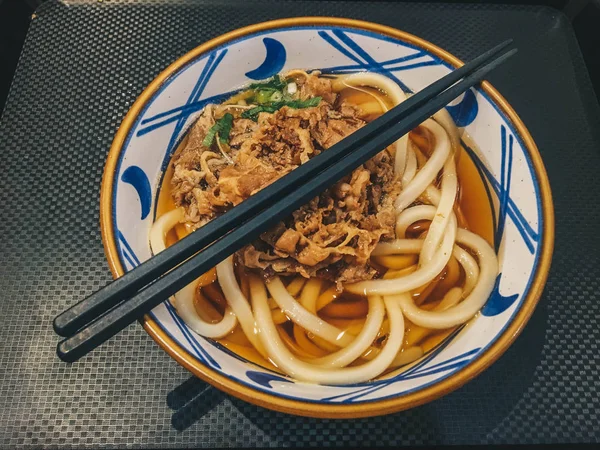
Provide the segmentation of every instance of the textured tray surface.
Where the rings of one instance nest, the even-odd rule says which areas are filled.
[[[596,177],[600,162],[600,113],[569,21],[552,9],[519,7],[401,4],[395,2],[287,1],[122,2],[105,0],[44,3],[33,19],[0,127],[0,447],[182,447],[186,446],[397,445],[491,443],[600,442],[599,319],[600,240],[594,231],[600,222]],[[50,321],[61,310],[110,281],[103,253],[98,223],[99,188],[104,161],[113,136],[123,116],[144,87],[174,59],[208,39],[238,27],[275,18],[305,15],[344,16],[383,23],[421,36],[466,60],[508,37],[513,37],[521,52],[489,78],[515,108],[535,138],[548,169],[556,207],[556,242],[553,265],[543,298],[522,335],[497,363],[463,388],[434,403],[382,418],[340,421],[299,418],[265,410],[230,397],[192,377],[157,346],[137,323],[76,365],[64,365],[54,355],[56,339]]]

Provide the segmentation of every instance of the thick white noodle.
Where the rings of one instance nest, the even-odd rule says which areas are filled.
[[[395,230],[397,239],[401,239],[405,238],[407,229],[414,223],[421,220],[431,220],[434,216],[436,212],[436,208],[431,205],[417,205],[406,209],[399,214],[397,218]]]
[[[220,338],[228,334],[234,329],[237,324],[237,319],[235,314],[229,306],[225,309],[223,319],[216,323],[207,322],[200,317],[196,311],[194,304],[194,298],[197,283],[193,282],[186,286],[174,295],[175,300],[174,303],[178,314],[191,329],[199,335],[211,338]],[[150,232],[150,244],[152,251],[155,255],[163,251],[166,247],[165,237],[168,232],[184,218],[184,208],[178,208],[161,216],[152,226]]]
[[[371,255],[374,256],[379,256],[400,254],[407,253],[413,254],[421,251],[423,243],[423,239],[396,239],[396,240],[385,242],[381,242],[376,246]]]
[[[311,360],[311,363],[324,367],[333,368],[346,366],[361,356],[371,345],[376,338],[384,320],[385,312],[384,303],[380,296],[368,296],[369,310],[364,325],[360,332],[350,344],[343,348],[329,355]]]
[[[202,336],[210,338],[220,338],[226,336],[234,329],[237,324],[237,319],[235,314],[229,306],[225,309],[223,319],[215,323],[208,322],[202,319],[197,312],[194,305],[195,288],[195,283],[191,283],[174,295],[175,299],[175,307],[179,316],[193,331]]]
[[[361,86],[355,83],[354,85],[347,83],[345,80],[341,80],[342,83],[347,86],[352,88],[353,89],[364,93],[370,96],[376,100],[378,102],[381,109],[384,113],[388,111],[389,109],[385,102],[381,99],[381,97],[376,95],[369,91],[358,86]]]
[[[400,302],[406,317],[412,322],[420,326],[428,328],[441,329],[449,328],[463,323],[472,318],[484,305],[492,291],[498,271],[498,262],[493,249],[482,237],[464,229],[459,229],[457,235],[457,241],[468,247],[476,253],[479,264],[480,272],[476,284],[468,296],[459,304],[444,311],[426,311],[415,305],[411,297],[396,295],[390,296]]]
[[[444,128],[447,133],[449,137],[451,142],[452,148],[454,152],[458,152],[461,146],[460,142],[461,134],[462,134],[456,126],[452,118],[448,112],[445,108],[443,108],[433,115],[433,119]]]
[[[267,287],[271,295],[277,304],[292,321],[314,335],[340,347],[344,347],[350,344],[353,340],[353,336],[334,326],[323,320],[317,315],[312,313],[302,306],[294,297],[290,295],[279,277],[275,277],[267,283]]]
[[[459,150],[460,146],[460,140],[462,133],[455,125],[454,121],[449,113],[445,107],[434,114],[432,118],[442,126],[448,134],[453,148],[455,152]],[[407,98],[415,94],[406,94]]]
[[[414,272],[399,278],[370,280],[346,285],[345,289],[353,293],[365,295],[388,295],[405,293],[411,290],[424,285],[437,276],[443,269],[451,257],[457,231],[456,220],[452,215],[443,238],[442,244],[437,251],[435,256],[430,263],[422,265]]]
[[[417,170],[417,160],[415,152],[412,147],[412,143],[409,141],[408,149],[407,154],[406,166],[401,178],[401,184],[403,187],[408,185],[411,182],[415,175]]]
[[[420,253],[423,243],[423,239],[397,239],[393,241],[379,243],[372,252],[372,256],[379,256],[405,254],[413,254]],[[466,251],[458,245],[454,245],[453,250],[453,255],[462,266],[466,277],[465,282],[463,287],[464,295],[468,295],[475,285],[479,276],[479,267],[476,260]]]
[[[463,295],[468,295],[472,290],[475,286],[479,277],[479,267],[477,262],[473,256],[456,244],[454,247],[453,254],[454,256],[463,268],[466,277],[465,282],[463,288]]]
[[[398,85],[388,77],[377,73],[367,72],[360,73],[352,74],[344,77],[340,77],[343,82],[347,85],[354,86],[364,86],[375,87],[386,93],[392,101],[395,106],[407,99],[406,95]],[[401,178],[405,170],[407,164],[408,134],[396,141],[395,164],[395,175]]]
[[[233,262],[233,256],[230,256],[216,266],[217,275],[219,283],[227,300],[228,304],[236,315],[243,331],[247,338],[262,355],[267,356],[257,336],[257,331],[253,314],[248,301],[243,294],[235,277]]]
[[[439,246],[448,223],[454,214],[453,209],[457,193],[458,185],[454,155],[451,153],[445,162],[442,177],[442,182],[441,195],[436,212],[430,224],[420,256],[420,260],[421,264],[430,262]]]
[[[373,360],[359,366],[331,369],[315,366],[299,359],[292,354],[281,339],[273,322],[266,295],[264,284],[256,278],[252,278],[250,286],[253,309],[260,332],[259,336],[272,361],[287,374],[298,380],[322,384],[341,385],[366,381],[374,378],[386,370],[399,352],[402,345],[404,334],[404,321],[397,299],[384,300],[385,305],[390,324],[390,333],[383,349]]]
[[[319,279],[311,278],[313,279],[308,280],[302,290],[300,297],[300,302],[307,310],[313,314],[316,314],[316,304],[321,288],[322,284]]]
[[[446,293],[442,299],[433,309],[437,311],[443,311],[448,309],[454,306],[460,302],[463,297],[463,290],[459,287],[453,287]]]
[[[165,242],[167,233],[184,218],[184,211],[183,207],[179,207],[160,216],[153,224],[150,230],[149,237],[151,250],[155,255],[166,249],[166,242]]]
[[[412,254],[416,253],[420,253],[424,243],[423,239],[404,239],[406,229],[413,223],[420,220],[432,220],[436,212],[435,206],[427,205],[418,205],[405,210],[398,217],[396,228],[396,233],[400,238],[392,241],[384,242],[380,242],[372,252],[372,256],[395,255],[408,253]],[[471,291],[475,284],[479,275],[479,267],[475,259],[466,251],[458,245],[454,245],[453,251],[453,255],[462,266],[466,276],[464,288],[464,294],[467,295]]]
[[[434,185],[431,185],[427,187],[427,188],[422,194],[420,198],[426,202],[436,206],[439,204],[441,198],[441,194],[440,190],[435,187]]]
[[[435,179],[451,152],[451,147],[449,139],[443,128],[434,121],[429,119],[422,123],[426,127],[434,134],[435,140],[435,146],[427,162],[417,173],[409,184],[403,187],[402,191],[395,200],[395,206],[398,212],[402,211],[415,201]]]

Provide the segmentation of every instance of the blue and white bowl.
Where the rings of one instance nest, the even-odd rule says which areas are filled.
[[[459,127],[463,127],[481,151],[469,153],[486,185],[490,203],[495,214],[495,240],[501,269],[494,291],[478,316],[423,358],[384,378],[349,386],[316,385],[298,382],[244,360],[211,340],[198,336],[186,326],[168,300],[157,307],[141,321],[145,329],[172,357],[199,377],[240,398],[266,407],[296,414],[324,417],[356,417],[382,414],[408,408],[434,399],[457,388],[486,368],[511,344],[531,315],[542,291],[549,268],[553,246],[554,218],[548,179],[536,146],[524,125],[500,94],[487,83],[458,98],[448,109]],[[115,138],[108,157],[102,185],[101,221],[106,254],[114,276],[120,276],[151,256],[148,233],[154,217],[158,189],[162,175],[173,151],[204,105],[223,100],[243,85],[292,68],[319,69],[326,73],[346,73],[367,70],[383,73],[397,82],[405,91],[416,92],[463,63],[431,43],[406,33],[376,24],[345,19],[323,18],[295,18],[264,23],[233,31],[200,46],[174,62],[145,89],[125,118]]]

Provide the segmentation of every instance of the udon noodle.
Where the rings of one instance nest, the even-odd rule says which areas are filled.
[[[485,303],[494,286],[499,266],[492,244],[491,211],[480,180],[470,159],[461,148],[459,133],[447,111],[443,109],[364,166],[273,231],[266,232],[262,239],[227,259],[176,294],[173,300],[179,316],[198,334],[215,340],[247,359],[302,381],[327,384],[347,384],[369,380],[416,360],[447,337],[458,326],[471,320]],[[165,175],[149,241],[155,254],[292,169],[406,98],[404,91],[383,75],[368,72],[328,78],[295,70],[264,83],[250,86],[222,105],[209,105],[180,145]],[[252,170],[242,174],[242,165],[250,163]],[[355,189],[361,179],[363,193]],[[316,213],[318,221],[309,222]]]

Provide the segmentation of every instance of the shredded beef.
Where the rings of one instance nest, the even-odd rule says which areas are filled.
[[[172,195],[176,204],[185,208],[185,220],[197,228],[226,211],[308,160],[338,142],[364,125],[358,108],[336,99],[329,80],[312,74],[299,82],[299,96],[303,99],[319,96],[322,100],[318,106],[304,109],[282,108],[274,113],[260,113],[257,122],[239,117],[242,110],[228,109],[234,116],[229,145],[222,145],[217,150],[205,147],[202,142],[217,116],[222,115],[225,107],[208,106],[190,131],[186,146],[173,159]],[[394,176],[392,152],[386,149],[261,236],[259,240],[245,247],[237,253],[238,260],[250,269],[261,269],[266,276],[298,273],[305,277],[317,276],[341,283],[371,279],[378,274],[369,264],[370,255],[379,240],[392,238],[395,220],[393,203],[401,188]]]

